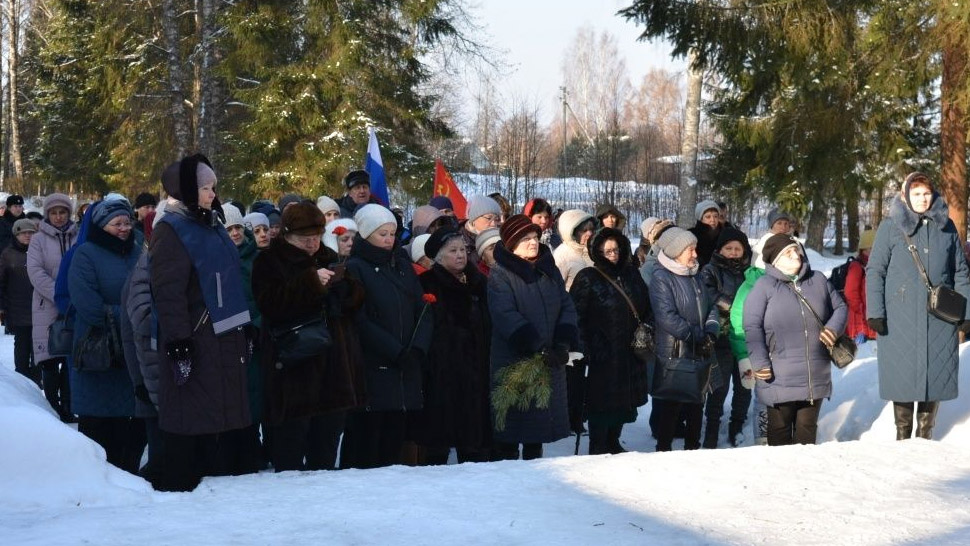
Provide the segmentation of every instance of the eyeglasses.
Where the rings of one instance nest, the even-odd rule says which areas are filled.
[[[497,216],[493,214],[486,214],[479,217],[480,219],[484,219],[486,221],[491,224],[495,224],[499,222],[500,220],[500,216]]]
[[[620,253],[620,249],[618,248],[612,248],[608,249],[603,249],[603,254],[606,255],[616,255]]]
[[[117,229],[124,229],[132,227],[132,223],[128,220],[117,220],[111,222],[106,225],[106,227],[111,227]]]

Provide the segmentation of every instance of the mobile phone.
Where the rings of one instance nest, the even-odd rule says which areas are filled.
[[[335,264],[329,268],[335,273],[330,280],[331,283],[339,282],[344,278],[346,267],[344,264]]]

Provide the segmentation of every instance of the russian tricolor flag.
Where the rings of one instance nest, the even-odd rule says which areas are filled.
[[[386,207],[390,206],[389,198],[384,168],[374,127],[368,127],[369,138],[365,163],[365,171],[370,175],[370,193]]]

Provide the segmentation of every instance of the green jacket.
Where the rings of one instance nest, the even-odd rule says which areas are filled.
[[[736,359],[739,360],[749,357],[743,326],[744,303],[749,293],[758,279],[765,274],[765,270],[757,267],[751,266],[745,272],[745,281],[738,289],[730,311],[730,325],[729,338],[732,352]]]

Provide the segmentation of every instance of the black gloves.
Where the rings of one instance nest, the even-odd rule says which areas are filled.
[[[134,394],[137,399],[149,405],[154,406],[153,402],[151,401],[149,393],[146,388],[144,384],[140,384],[134,387]]]
[[[713,334],[708,333],[700,343],[698,343],[696,350],[698,356],[704,359],[711,358],[714,354],[714,346],[716,339]]]
[[[883,336],[888,334],[888,329],[887,322],[885,318],[868,318],[867,321],[868,327],[878,334]]]
[[[192,357],[194,353],[194,344],[191,338],[169,341],[166,345],[166,355],[173,361],[174,367],[175,383],[180,386],[185,384],[188,380],[191,373],[192,363]]]
[[[568,347],[561,344],[557,344],[550,348],[544,349],[541,353],[544,363],[551,368],[557,368],[565,366],[568,362],[569,358],[569,354]]]

